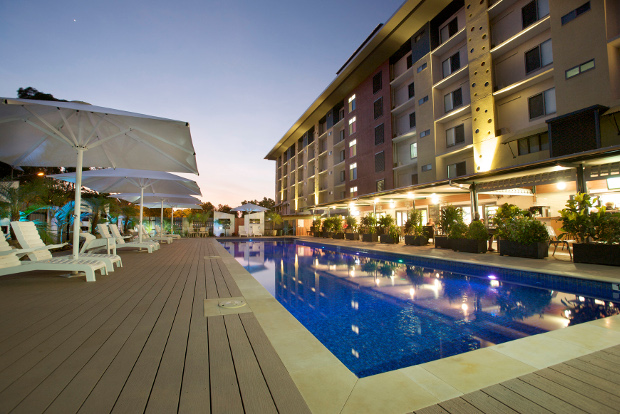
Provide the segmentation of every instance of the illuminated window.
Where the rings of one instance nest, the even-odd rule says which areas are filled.
[[[349,143],[350,157],[352,157],[356,156],[356,140],[354,139]]]
[[[357,163],[352,163],[354,164],[350,164],[350,180],[354,180],[357,179]]]
[[[417,158],[417,143],[413,142],[415,143],[411,143],[410,148],[410,158],[413,159]]]
[[[349,112],[351,112],[355,110],[356,108],[356,97],[357,96],[353,95],[348,99],[349,108]]]
[[[356,117],[354,117],[349,120],[349,135],[351,135],[355,133],[356,131]]]
[[[379,192],[384,191],[385,187],[385,180],[383,179],[376,181],[376,192]]]
[[[350,190],[350,196],[354,197],[357,196],[358,188],[356,185],[355,187],[351,187]]]
[[[593,59],[586,62],[565,71],[566,80],[567,79],[568,79],[578,75],[584,72],[589,70],[594,69],[595,65],[594,59]]]

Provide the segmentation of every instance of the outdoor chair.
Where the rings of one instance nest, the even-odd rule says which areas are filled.
[[[148,241],[166,242],[167,244],[171,244],[174,238],[170,237],[158,236],[150,236],[146,229],[143,225],[138,225],[138,230],[142,232],[142,239]]]
[[[199,231],[199,236],[201,237],[205,237],[207,236],[206,227],[201,227]]]
[[[112,225],[108,227],[106,224],[98,224],[98,230],[100,234],[104,237],[111,237],[115,238],[116,245],[117,249],[124,248],[130,248],[147,249],[148,253],[151,253],[159,248],[159,246],[149,242],[140,243],[138,242],[126,242],[122,235],[121,236],[117,226],[116,225]]]
[[[178,234],[163,233],[161,226],[157,225],[155,225],[155,231],[158,236],[166,237],[170,237],[174,239],[179,239],[182,237]]]
[[[32,261],[48,260],[53,258],[50,249],[62,247],[68,243],[57,245],[45,245],[39,234],[34,222],[26,222],[12,221],[11,225],[21,247],[27,249],[34,248],[38,249],[28,253],[28,257]],[[80,256],[86,259],[91,259],[103,262],[105,264],[107,272],[114,272],[114,263],[118,266],[122,265],[120,256],[113,254],[105,254],[85,253]]]
[[[81,259],[75,260],[70,256],[52,257],[46,260],[28,261],[24,261],[20,260],[20,256],[40,250],[47,251],[47,246],[43,246],[39,248],[19,249],[13,249],[7,242],[4,234],[0,229],[0,276],[38,270],[71,272],[76,271],[85,273],[87,281],[92,282],[96,281],[95,276],[95,271],[99,270],[102,275],[106,275],[107,271],[105,263],[101,261],[90,259]]]
[[[549,225],[545,225],[545,226],[550,237],[550,242],[549,240],[550,246],[554,244],[554,251],[552,255],[554,256],[556,252],[557,248],[559,244],[563,245],[563,249],[565,246],[569,253],[569,257],[570,257],[572,261],[572,253],[570,248],[570,244],[575,242],[574,240],[570,240],[558,239],[558,238],[553,227]]]
[[[245,228],[246,227],[239,227],[239,236],[242,237],[248,237],[248,234]]]
[[[187,237],[194,238],[196,237],[198,233],[197,232],[193,227],[188,228]]]
[[[84,239],[85,241],[80,250],[80,253],[85,253],[89,250],[107,249],[107,254],[112,254],[116,255],[116,243],[115,239],[111,237],[107,238],[97,238],[92,234],[82,232],[84,233],[80,233],[80,238]]]

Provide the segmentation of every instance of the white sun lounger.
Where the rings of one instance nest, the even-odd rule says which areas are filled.
[[[112,225],[108,228],[107,224],[98,224],[98,230],[102,237],[111,237],[115,238],[116,244],[117,249],[124,248],[130,248],[147,249],[149,254],[151,253],[159,248],[159,246],[152,243],[126,242],[124,238],[120,234],[116,225]],[[109,233],[112,232],[112,235]]]
[[[137,227],[142,233],[142,240],[152,241],[165,242],[168,244],[172,243],[173,239],[172,237],[164,236],[150,236],[143,225],[138,224]]]
[[[51,259],[34,261],[21,261],[18,256],[39,250],[35,248],[27,249],[12,249],[6,241],[4,233],[0,229],[0,276],[38,270],[71,272],[76,271],[85,273],[87,282],[95,282],[95,271],[99,270],[103,275],[107,274],[106,265],[104,262],[91,259],[81,259],[75,260],[70,256],[51,257]],[[41,247],[45,252],[47,247]]]
[[[159,225],[155,225],[155,230],[157,235],[160,236],[171,237],[174,239],[179,239],[182,237],[178,234],[176,234],[164,233]]]
[[[113,237],[105,238],[97,238],[93,235],[89,233],[80,233],[80,238],[86,239],[80,250],[80,253],[85,253],[89,250],[106,249],[108,254],[112,254],[116,255],[116,242]]]
[[[27,249],[33,248],[38,249],[28,253],[28,256],[31,261],[47,260],[52,258],[50,249],[62,247],[67,244],[55,245],[45,245],[40,236],[35,226],[34,222],[26,222],[12,221],[11,225],[21,247]],[[113,254],[106,254],[84,253],[79,255],[85,259],[91,259],[101,261],[105,263],[107,272],[113,272],[115,263],[118,267],[122,264],[120,256]]]

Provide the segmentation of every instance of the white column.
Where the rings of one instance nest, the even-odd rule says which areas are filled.
[[[75,194],[74,218],[73,235],[73,259],[77,260],[79,256],[79,237],[81,225],[81,188],[82,178],[83,156],[84,148],[77,147],[77,160],[76,171]]]
[[[142,235],[143,215],[143,197],[144,189],[145,188],[141,187],[140,205],[140,209],[139,222],[140,222],[138,232],[139,230],[139,242],[142,243]]]

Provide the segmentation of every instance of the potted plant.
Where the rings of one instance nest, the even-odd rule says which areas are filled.
[[[377,221],[377,223],[379,228],[377,233],[381,235],[386,234],[390,226],[394,224],[394,220],[392,216],[388,214],[380,217]]]
[[[448,237],[454,225],[460,224],[464,224],[463,217],[463,211],[461,207],[456,207],[452,205],[447,205],[442,208],[439,222],[441,231],[444,236],[435,236],[435,248],[452,248],[452,240]]]
[[[487,240],[489,239],[489,235],[488,231],[482,222],[478,220],[473,220],[468,227],[465,223],[460,223],[454,226],[449,237],[453,239],[453,250],[458,251],[472,253],[487,253]]]
[[[548,256],[549,235],[544,224],[530,216],[528,211],[523,210],[511,204],[504,204],[498,208],[497,212],[494,218],[494,223],[497,227],[499,252],[501,256],[505,255],[541,259]]]
[[[412,210],[409,214],[408,220],[406,221],[404,229],[405,235],[404,237],[405,241],[405,245],[409,245],[422,246],[428,244],[428,237],[426,237],[422,224],[422,215],[421,211],[417,210]]]
[[[360,229],[362,236],[362,241],[367,242],[378,242],[378,237],[376,233],[376,227],[377,221],[374,215],[371,213],[361,218],[360,223]]]
[[[275,228],[276,225],[282,224],[283,220],[281,216],[276,212],[270,210],[265,213],[265,218],[267,223],[271,223],[271,229],[269,230],[265,230],[266,235],[275,236],[276,236],[277,232]]]
[[[606,207],[601,205],[599,197],[593,197],[586,193],[580,193],[566,203],[566,207],[560,211],[562,219],[562,229],[564,233],[560,234],[559,238],[573,237],[576,241],[573,245],[573,262],[578,263],[587,263],[620,266],[620,217],[618,213],[610,214],[606,212]]]
[[[344,239],[343,225],[342,220],[340,217],[336,216],[337,217],[331,217],[333,232],[332,237],[335,239]]]
[[[334,226],[334,222],[330,219],[332,218],[328,218],[323,220],[322,227],[322,237],[325,238],[331,238],[332,236],[333,228]]]
[[[357,228],[357,220],[355,217],[351,216],[347,216],[345,220],[346,227],[345,228],[345,235],[346,239],[351,240],[359,240],[359,234],[355,232]]]
[[[392,224],[385,230],[385,234],[379,235],[381,244],[382,243],[393,244],[398,244],[400,240],[400,229],[397,225]]]
[[[314,237],[321,237],[321,219],[319,218],[317,218],[313,220],[312,225],[312,232]]]

